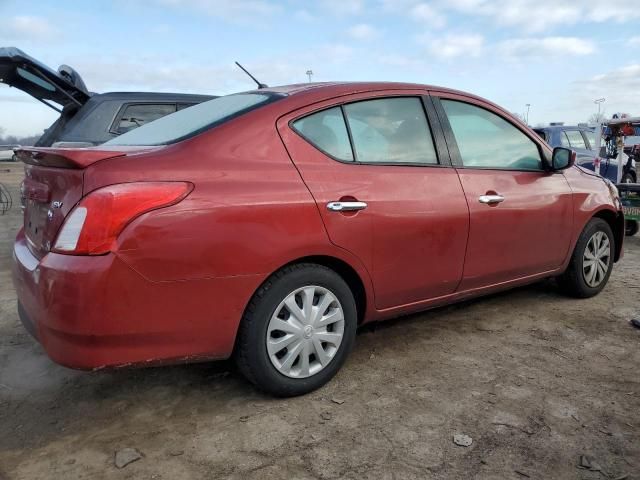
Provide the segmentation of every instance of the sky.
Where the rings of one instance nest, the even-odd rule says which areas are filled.
[[[634,0],[607,3],[600,0],[224,0],[96,0],[90,1],[0,0],[0,46],[14,46],[53,68],[65,63],[77,69],[92,92],[125,91],[170,91],[221,95],[254,88],[254,83],[233,65],[237,59],[261,81],[271,86],[308,81],[306,70],[313,70],[312,81],[406,81],[460,89],[488,98],[513,112],[523,114],[530,103],[530,125],[560,120],[569,123],[583,122],[598,109],[593,100],[606,97],[603,108],[608,115],[621,111],[640,116],[640,10]],[[57,113],[22,92],[0,83],[0,126],[5,134],[28,135],[39,133],[56,119]]]

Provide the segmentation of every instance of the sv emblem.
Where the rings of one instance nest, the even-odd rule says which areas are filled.
[[[60,209],[63,205],[63,202],[59,201],[55,201],[51,203],[52,208]]]

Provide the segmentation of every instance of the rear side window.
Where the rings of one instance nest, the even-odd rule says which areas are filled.
[[[335,107],[312,114],[296,121],[292,124],[293,128],[297,131],[308,141],[325,153],[336,159],[344,161],[353,161],[353,155],[346,126],[342,112],[341,107]]]
[[[586,149],[587,148],[585,144],[584,139],[580,131],[574,130],[567,130],[566,134],[569,140],[570,148]]]
[[[162,117],[157,120],[130,131],[105,143],[105,145],[132,146],[148,146],[172,144],[191,137],[217,126],[225,122],[285,97],[286,95],[270,92],[262,93],[247,93],[235,94],[216,98]]]
[[[340,107],[335,107],[312,114],[293,122],[292,127],[307,140],[319,149],[337,160],[374,164],[437,164],[438,160],[426,116],[420,97],[395,97],[354,102]]]
[[[503,118],[483,108],[462,102],[447,100],[441,100],[452,129],[465,167],[487,168],[517,170],[542,170],[542,164],[540,152],[536,143],[520,130]]]
[[[379,99],[363,101],[345,105],[344,109],[351,132],[357,161],[364,163],[408,164],[437,164],[438,162],[432,137],[421,100],[415,97],[401,97]]]
[[[132,104],[126,106],[117,120],[111,132],[118,134],[122,134],[172,113],[176,111],[176,104]]]

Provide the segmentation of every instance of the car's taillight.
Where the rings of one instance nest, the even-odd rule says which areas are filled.
[[[82,199],[67,217],[58,235],[52,251],[59,253],[82,255],[97,255],[107,253],[114,247],[116,239],[128,223],[146,212],[175,204],[185,198],[194,186],[185,182],[136,182],[111,185],[95,190]]]

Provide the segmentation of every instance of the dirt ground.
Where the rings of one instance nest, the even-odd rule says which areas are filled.
[[[594,299],[579,301],[559,296],[552,281],[362,329],[351,357],[336,378],[323,389],[298,399],[273,399],[256,391],[236,373],[231,362],[94,373],[75,372],[53,364],[19,323],[10,275],[11,243],[21,221],[19,206],[0,218],[0,479],[339,479],[469,479],[640,479],[640,331],[631,327],[627,320],[640,314],[640,237],[627,238],[625,259],[616,266],[606,290]],[[0,162],[0,181],[10,186],[16,204],[22,165]],[[114,453],[125,448],[136,448],[143,457],[119,470],[114,463]],[[453,444],[453,434],[466,434],[474,440],[468,448]],[[591,470],[577,468],[581,454],[591,461]]]

